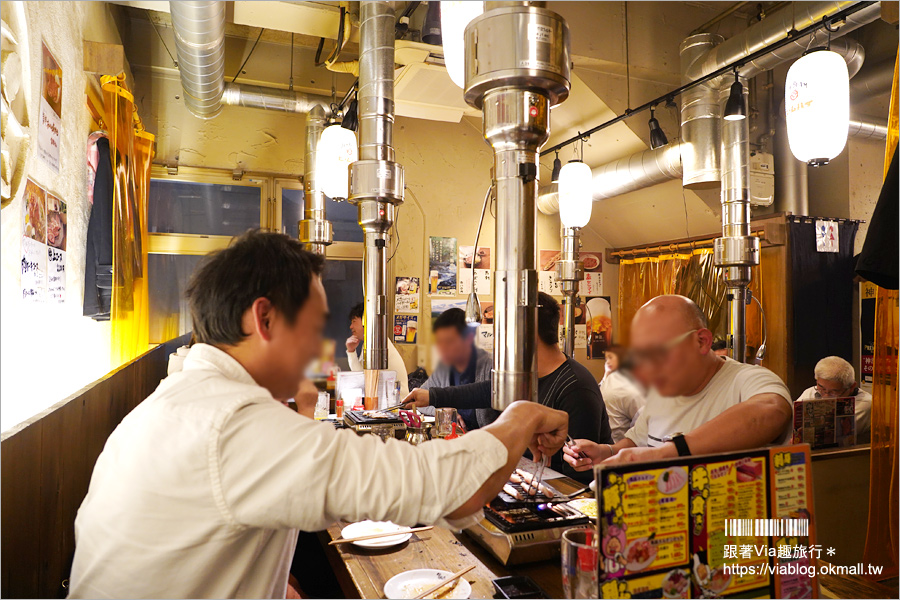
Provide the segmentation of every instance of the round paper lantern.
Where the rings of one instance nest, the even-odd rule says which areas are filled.
[[[839,54],[826,50],[818,50],[805,55],[792,64],[787,74],[785,89],[785,107],[787,132],[791,151],[796,158],[813,166],[824,165],[841,153],[846,144],[849,125],[849,76],[846,62]]]
[[[477,1],[441,1],[441,18],[442,40],[445,65],[452,80],[458,87],[465,88],[465,82],[464,31],[469,22],[483,13],[485,3]]]
[[[346,199],[349,194],[349,170],[350,164],[358,160],[358,144],[354,132],[339,125],[331,125],[324,130],[319,139],[316,152],[316,181],[321,191],[327,196],[333,199]]]
[[[585,227],[590,220],[593,200],[592,195],[592,173],[590,167],[580,161],[570,161],[560,171],[558,186],[558,195],[561,223],[566,227]]]

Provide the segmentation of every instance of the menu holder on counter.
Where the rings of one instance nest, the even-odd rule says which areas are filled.
[[[771,598],[818,598],[816,574],[809,575],[822,548],[816,546],[809,445],[803,444],[739,452],[680,458],[663,461],[594,467],[600,516],[599,598],[689,598],[712,597]]]

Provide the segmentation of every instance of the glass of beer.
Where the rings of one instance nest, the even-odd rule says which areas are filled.
[[[406,324],[406,343],[414,343],[416,338],[417,324],[417,319],[409,319]]]
[[[437,293],[437,289],[439,278],[439,272],[436,270],[430,270],[430,292],[433,294]]]
[[[562,535],[561,544],[561,557],[563,592],[565,598],[599,598],[598,579],[598,561],[599,555],[595,528],[577,528],[565,531]]]
[[[443,438],[450,435],[453,431],[453,424],[456,423],[457,417],[457,410],[454,408],[435,408],[435,427],[437,437]]]

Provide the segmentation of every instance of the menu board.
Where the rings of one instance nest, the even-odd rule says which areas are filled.
[[[794,415],[793,438],[794,443],[809,443],[813,449],[840,447],[848,447],[856,444],[855,397],[827,398],[799,399],[793,403]]]
[[[813,598],[817,586],[808,569],[815,556],[809,450],[808,444],[727,454],[680,458],[676,460],[596,467],[600,516],[601,552],[599,568],[599,598],[697,598],[720,597],[762,598]]]

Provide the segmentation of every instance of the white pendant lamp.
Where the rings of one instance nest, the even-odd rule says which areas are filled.
[[[787,74],[785,88],[785,106],[787,133],[791,150],[796,158],[813,166],[824,165],[841,153],[846,144],[849,125],[849,75],[845,60],[838,54],[829,50],[816,50],[805,55],[792,64]]]
[[[316,179],[320,189],[327,196],[333,199],[346,199],[349,194],[349,172],[350,164],[358,160],[358,144],[354,132],[339,125],[330,125],[323,131],[317,144],[316,159]]]
[[[485,3],[477,1],[441,1],[441,27],[445,66],[453,82],[460,88],[465,88],[465,54],[464,35],[465,29],[469,22],[483,13]]]
[[[581,161],[569,161],[560,171],[558,186],[558,191],[560,218],[564,227],[576,227],[580,228],[586,226],[590,219],[593,201],[591,188],[592,182],[592,173],[590,167]]]

